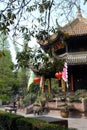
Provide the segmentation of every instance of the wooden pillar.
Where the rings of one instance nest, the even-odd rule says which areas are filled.
[[[48,92],[50,95],[51,91],[51,78],[49,78],[48,81]]]
[[[42,90],[41,88],[42,92],[43,93],[44,93],[44,89],[45,83],[45,76],[43,74],[42,79]]]
[[[61,86],[61,79],[58,79],[58,82],[60,88]]]
[[[73,75],[71,73],[71,82],[70,87],[71,85],[71,90],[74,91],[74,86],[73,79]]]
[[[66,90],[66,84],[64,80],[62,79],[61,78],[62,90],[64,93]]]

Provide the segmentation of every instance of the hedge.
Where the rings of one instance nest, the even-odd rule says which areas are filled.
[[[15,113],[1,112],[0,110],[0,130],[50,130],[48,129],[53,130],[68,130],[68,128],[65,128],[61,126],[53,124],[49,124],[44,121],[37,119],[24,117],[19,115],[13,114]]]

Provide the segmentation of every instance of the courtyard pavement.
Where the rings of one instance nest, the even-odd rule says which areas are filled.
[[[76,112],[71,113],[68,118],[65,118],[61,117],[60,113],[58,112],[59,113],[49,112],[48,114],[44,115],[38,115],[41,116],[52,117],[61,119],[65,119],[68,120],[68,128],[75,128],[75,130],[87,130],[87,115],[86,115],[83,113],[81,113],[81,115]],[[18,111],[17,114],[22,115],[26,117],[35,117],[35,115],[33,114],[26,114],[22,112],[24,111]],[[39,116],[37,115],[36,115],[37,117]]]
[[[64,119],[68,120],[68,128],[75,128],[75,130],[87,130],[87,116],[85,115],[83,114],[85,113],[81,113],[81,116],[76,113],[69,114],[71,115],[67,118],[62,118],[59,112],[58,113],[50,112],[48,114],[44,115],[38,115],[40,116],[52,117],[57,118]],[[18,110],[16,114],[21,115],[25,117],[37,117],[35,116],[39,117],[38,116],[37,114],[36,116],[33,114],[26,114],[22,111],[24,110]],[[0,110],[5,110],[5,108],[4,107],[0,107]]]

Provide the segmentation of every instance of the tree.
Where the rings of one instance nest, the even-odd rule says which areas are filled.
[[[17,59],[17,65],[20,67],[25,68],[29,68],[33,70],[37,75],[45,75],[48,79],[50,76],[53,77],[55,76],[55,72],[60,71],[62,71],[64,62],[64,60],[56,59],[52,56],[50,56],[50,54],[45,52],[39,47],[38,47],[34,49],[32,49],[28,47],[26,49],[26,46],[22,52],[18,52]],[[53,76],[52,74],[53,71]]]
[[[42,39],[47,38],[48,38],[50,34],[55,32],[56,30],[60,29],[60,23],[62,23],[64,21],[65,24],[66,20],[69,22],[73,17],[72,12],[77,8],[78,8],[81,1],[79,3],[79,0],[59,0],[61,1],[53,0],[20,0],[6,0],[2,1],[2,0],[0,2],[1,7],[0,14],[0,21],[1,19],[0,26],[0,31],[5,34],[11,35],[15,40],[18,43],[17,41],[20,37],[26,39],[28,42],[31,38],[31,36],[36,37],[36,36]],[[83,0],[83,2],[85,1],[86,3],[86,0]],[[20,42],[19,44],[21,44]]]
[[[53,0],[5,0],[1,0],[0,3],[1,6],[0,11],[0,34],[4,34],[11,40],[13,40],[11,44],[14,44],[14,48],[15,48],[17,52],[19,51],[17,45],[21,45],[23,48],[23,40],[26,40],[28,44],[32,37],[34,37],[40,40],[49,39],[50,34],[54,33],[59,30],[61,30],[61,26],[72,19],[74,19],[73,18],[75,14],[73,10],[77,10],[80,5],[81,1],[79,0],[59,0],[61,1]],[[6,43],[1,46],[5,47],[6,45]],[[83,0],[83,4],[85,2],[86,4],[86,0]],[[62,22],[63,24],[61,24]]]
[[[29,76],[29,69],[27,68],[22,68],[22,67],[18,70],[17,71],[17,77],[20,84],[19,88],[18,93],[19,94],[23,96],[25,96],[27,92],[27,87]]]
[[[14,94],[15,88],[15,86],[18,86],[18,81],[19,80],[15,79],[15,76],[13,70],[13,66],[14,66],[12,62],[11,56],[9,51],[5,50],[4,49],[5,55],[0,58],[0,98],[4,100],[4,101],[9,100],[12,94]]]
[[[9,46],[9,44],[7,40],[7,36],[3,33],[0,32],[0,57],[5,56],[5,54],[4,49],[8,50]]]
[[[49,56],[49,57],[39,49],[38,52],[39,52],[38,55],[35,55],[35,53],[30,53],[30,51],[32,52],[30,48],[28,48],[28,43],[31,39],[31,37],[34,37],[40,40],[49,40],[51,34],[61,30],[61,26],[60,23],[68,21],[72,19],[73,17],[72,13],[73,11],[74,10],[80,6],[79,4],[79,0],[59,0],[61,1],[55,0],[13,0],[1,0],[0,2],[2,9],[1,7],[0,14],[0,29],[1,33],[3,33],[7,36],[11,36],[15,43],[21,44],[23,46],[21,42],[19,41],[18,43],[18,39],[21,39],[21,41],[26,40],[27,45],[26,48],[28,49],[25,49],[20,53],[17,55],[18,59],[18,65],[24,67],[28,67],[32,65],[34,65],[35,69],[39,69],[40,74],[41,74],[46,71],[43,70],[47,67],[47,71],[49,73],[51,71],[48,71],[55,68],[54,64],[50,61],[49,60],[53,57]],[[36,59],[39,59],[43,61],[44,65],[41,70],[39,60]],[[42,59],[40,59],[40,57],[41,55]],[[56,59],[55,62],[56,63],[57,63]],[[49,67],[51,66],[52,68]]]
[[[85,4],[87,1],[87,0],[84,0]]]

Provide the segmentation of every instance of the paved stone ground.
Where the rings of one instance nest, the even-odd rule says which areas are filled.
[[[56,112],[57,113],[50,112],[47,114],[43,116],[52,117],[63,119],[69,120],[68,121],[68,128],[76,128],[76,130],[87,130],[87,116],[81,113],[81,115],[79,114],[74,112],[71,114],[70,115],[68,118],[63,118],[61,117],[59,111],[58,113]],[[18,115],[22,115],[26,117],[33,117],[36,115],[32,114],[26,114],[22,111],[24,110],[18,110],[17,113]],[[4,108],[2,107],[0,107],[1,110],[4,110]],[[38,116],[37,114],[36,116]]]
[[[67,118],[62,118],[60,114],[60,112],[55,112],[57,113],[51,112],[47,113],[49,114],[44,115],[45,116],[49,117],[53,117],[57,118],[64,119],[68,120],[68,128],[75,128],[77,130],[87,130],[87,115],[84,115],[82,112],[81,115],[76,112],[71,113],[69,117]],[[20,111],[19,111],[16,113],[24,116],[27,117],[34,117],[35,115],[33,114],[24,114],[22,110]],[[36,115],[37,116],[38,118],[38,115]],[[42,116],[44,116],[42,115],[40,115]]]
[[[68,121],[68,128],[76,128],[76,130],[87,130],[87,118],[85,117],[81,117],[81,118],[77,116],[78,117],[74,116],[74,117],[63,118],[60,116],[58,116],[58,118],[67,119]],[[50,114],[49,116],[56,117],[57,119],[57,115]]]

